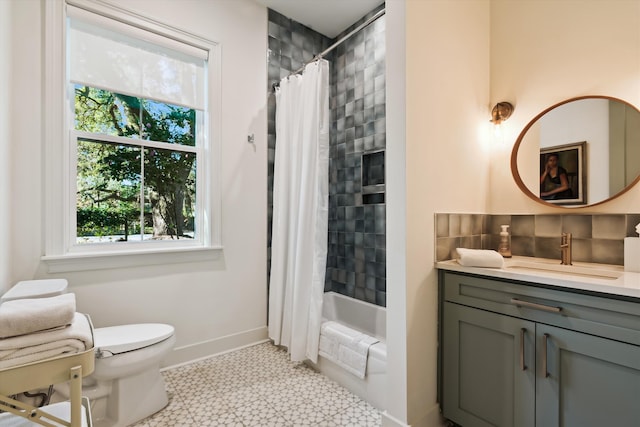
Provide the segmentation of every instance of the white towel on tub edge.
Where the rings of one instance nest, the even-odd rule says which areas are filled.
[[[319,349],[319,354],[361,379],[365,378],[369,348],[379,340],[334,321],[328,321],[323,323],[321,330]]]

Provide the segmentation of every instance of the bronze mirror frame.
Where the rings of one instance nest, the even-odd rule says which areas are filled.
[[[619,102],[628,106],[636,110],[640,115],[640,110],[635,106],[624,100],[610,96],[598,95],[585,95],[564,100],[553,105],[547,108],[533,118],[523,129],[516,140],[511,153],[511,159],[510,164],[512,175],[517,185],[522,192],[531,199],[543,205],[553,207],[565,209],[576,209],[596,206],[608,202],[617,198],[631,189],[640,181],[640,174],[636,177],[634,181],[617,193],[603,200],[593,203],[589,203],[582,205],[571,206],[569,205],[560,205],[548,202],[535,195],[525,184],[519,174],[517,164],[517,160],[518,150],[527,132],[539,119],[552,110],[560,106],[576,101],[588,99],[604,99]]]

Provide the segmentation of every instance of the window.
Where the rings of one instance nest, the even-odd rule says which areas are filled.
[[[66,5],[61,1],[55,2],[66,25],[58,29],[58,38],[67,49],[62,49],[67,65],[49,59],[53,69],[60,68],[66,86],[61,92],[47,86],[48,106],[55,107],[58,92],[66,105],[59,117],[63,126],[55,125],[56,113],[48,114],[48,129],[62,134],[61,142],[49,137],[47,155],[55,155],[55,145],[61,148],[62,162],[47,159],[47,176],[54,180],[46,185],[52,193],[47,202],[47,212],[56,218],[47,221],[47,253],[45,257],[51,272],[105,267],[105,255],[109,261],[107,266],[134,265],[138,262],[161,263],[180,259],[174,253],[185,252],[184,260],[198,260],[194,251],[219,248],[219,204],[214,160],[216,113],[214,98],[217,88],[215,56],[216,45],[180,31],[110,7],[82,0],[69,0]],[[55,6],[46,5],[51,11],[47,15],[48,24],[56,19]],[[55,25],[51,25],[47,35],[55,36]],[[56,193],[64,202],[61,207],[55,198]],[[144,257],[130,257],[143,253]]]
[[[76,244],[105,243],[120,243],[133,241],[195,239],[199,238],[198,215],[197,167],[200,149],[195,135],[201,123],[202,112],[193,109],[120,94],[101,89],[71,83],[75,101],[74,130],[71,134],[71,145],[75,149],[76,201]]]

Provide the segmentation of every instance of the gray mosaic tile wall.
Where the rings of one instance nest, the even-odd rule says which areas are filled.
[[[275,122],[276,104],[273,85],[312,59],[331,45],[332,40],[313,30],[269,8],[268,13],[268,80],[267,89],[269,94],[267,111],[268,117],[268,210],[268,278],[270,273],[272,232],[273,197],[274,164],[276,141],[276,129]],[[325,58],[331,61],[331,54]]]
[[[560,237],[563,232],[571,233],[573,238],[573,261],[620,265],[624,264],[624,237],[636,236],[635,227],[640,221],[640,214],[591,214],[533,215],[497,215],[437,213],[436,218],[436,262],[455,258],[455,247],[463,247],[481,249],[498,249],[500,225],[505,224],[510,225],[512,251],[513,255],[556,259],[560,259]]]
[[[328,253],[325,291],[333,291],[382,306],[386,306],[386,211],[384,201],[384,150],[386,146],[385,111],[385,74],[384,16],[344,42],[325,58],[330,61],[331,77],[330,103],[332,127],[330,135],[330,176]],[[378,11],[383,5],[373,11],[332,40],[274,11],[269,9],[268,113],[268,261],[270,265],[273,176],[276,140],[275,129],[275,97],[272,92],[272,84],[297,69]],[[362,158],[364,154],[372,154],[364,172]],[[363,172],[370,185],[363,187]]]
[[[386,146],[385,111],[385,18],[383,16],[335,48],[332,66],[331,99],[332,130],[330,136],[329,241],[325,290],[331,290],[352,297],[386,307],[386,207],[384,203],[384,150]],[[376,9],[339,35],[337,39],[351,31],[380,9]]]

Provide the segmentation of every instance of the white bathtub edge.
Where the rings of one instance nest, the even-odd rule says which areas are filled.
[[[366,401],[379,410],[384,410],[386,406],[386,362],[377,361],[369,359],[367,365],[367,373],[364,379],[358,378],[330,360],[323,357],[319,356],[316,364],[310,361],[306,361],[311,367],[342,386],[354,394]]]
[[[376,337],[379,341],[371,346],[368,354],[366,375],[364,379],[360,379],[333,362],[319,355],[317,364],[307,361],[312,367],[380,410],[386,409],[387,369],[387,348],[385,339],[386,333],[386,308],[362,301],[357,300],[334,292],[328,292],[324,294],[323,315],[323,321],[336,321],[370,336]],[[341,318],[340,314],[343,314],[345,318]]]

